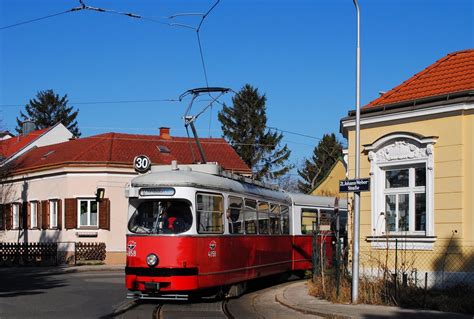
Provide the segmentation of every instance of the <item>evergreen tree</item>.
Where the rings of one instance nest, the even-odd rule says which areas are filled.
[[[267,121],[266,112],[266,99],[265,95],[260,95],[258,89],[246,84],[232,99],[233,105],[230,107],[224,104],[223,109],[218,114],[218,118],[220,122],[224,137],[232,146],[243,160],[252,170],[254,174],[254,178],[258,180],[273,180],[287,173],[292,167],[286,163],[291,153],[286,144],[282,148],[280,145],[283,135],[275,131],[269,130],[266,126]]]
[[[75,137],[79,137],[81,134],[79,130],[77,121],[76,120],[79,110],[73,111],[73,107],[68,105],[67,94],[62,97],[60,97],[51,90],[47,90],[43,91],[39,91],[34,99],[30,99],[29,103],[25,107],[26,114],[20,111],[20,118],[17,117],[17,126],[16,130],[18,133],[22,133],[22,122],[30,118],[35,124],[37,129],[43,129],[54,125],[60,122],[70,130]]]
[[[334,164],[342,155],[342,145],[336,138],[335,133],[330,134],[325,134],[313,151],[311,159],[306,159],[303,164],[301,169],[298,169],[298,173],[301,178],[298,183],[298,187],[302,193],[308,193],[312,191],[320,181],[322,181],[329,172]]]

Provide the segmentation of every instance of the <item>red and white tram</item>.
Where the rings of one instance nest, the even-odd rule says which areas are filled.
[[[191,293],[201,293],[216,288],[236,288],[235,295],[246,281],[260,277],[289,272],[311,269],[311,233],[309,228],[316,219],[320,223],[334,206],[334,198],[286,193],[242,177],[223,172],[219,166],[212,164],[178,166],[174,163],[171,167],[155,166],[150,173],[135,177],[127,189],[129,201],[127,244],[126,286],[130,292],[129,298],[186,299]],[[346,210],[346,201],[339,201],[341,209]]]

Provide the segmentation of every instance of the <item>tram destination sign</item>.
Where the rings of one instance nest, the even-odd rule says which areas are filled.
[[[354,179],[340,180],[339,185],[339,192],[352,192],[369,191],[370,189],[370,179],[368,178],[361,178],[357,179]]]

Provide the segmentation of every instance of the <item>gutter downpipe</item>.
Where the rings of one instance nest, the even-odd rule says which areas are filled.
[[[360,223],[360,192],[354,192],[354,212],[353,235],[353,245],[352,268],[352,289],[351,293],[352,297],[352,303],[357,305],[358,301],[359,275],[359,257]],[[357,0],[353,0],[357,14],[357,31],[356,72],[356,130],[355,165],[355,177],[357,180],[360,176],[360,9]]]

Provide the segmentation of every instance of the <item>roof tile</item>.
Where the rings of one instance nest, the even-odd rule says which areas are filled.
[[[368,104],[363,108],[368,108],[424,98],[437,96],[472,90],[474,89],[474,48],[468,50],[460,51],[449,54],[402,83]]]
[[[4,158],[10,157],[12,155],[16,153],[29,144],[41,136],[51,128],[44,128],[46,129],[36,130],[31,132],[25,136],[21,135],[12,137],[4,140],[0,140],[0,156]]]
[[[71,140],[67,142],[36,148],[21,156],[15,163],[15,170],[30,170],[66,164],[98,164],[119,164],[132,166],[133,159],[138,155],[147,155],[154,164],[169,165],[172,160],[176,160],[181,164],[190,164],[200,161],[199,153],[193,138],[173,137],[169,139],[163,139],[156,135],[147,135],[112,133],[106,133],[93,136]],[[233,148],[222,138],[201,138],[200,141],[205,153],[208,162],[217,162],[227,170],[239,172],[250,173],[250,169],[237,154]],[[170,149],[170,153],[161,153],[157,146],[164,146]]]

